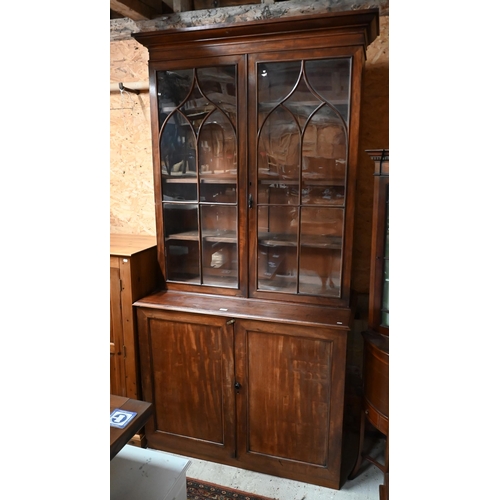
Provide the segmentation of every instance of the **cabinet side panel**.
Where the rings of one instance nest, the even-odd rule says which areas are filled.
[[[161,271],[158,264],[156,246],[157,245],[133,256],[132,260],[133,264],[130,270],[131,294],[131,298],[132,302],[137,301],[161,286]]]
[[[140,398],[139,366],[137,352],[136,321],[132,305],[134,301],[139,299],[155,289],[159,281],[159,271],[156,256],[156,247],[154,246],[127,257],[118,257],[120,269],[121,287],[121,307],[123,338],[123,343],[126,348],[123,361],[125,373],[126,395],[132,398]]]

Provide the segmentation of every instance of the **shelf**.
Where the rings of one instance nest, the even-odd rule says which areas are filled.
[[[258,238],[258,243],[263,246],[272,247],[297,247],[297,240],[295,235],[271,233],[259,233]],[[301,246],[311,248],[342,249],[342,238],[333,236],[314,236],[304,235],[301,239]]]
[[[200,175],[200,183],[230,184],[237,184],[237,179],[236,174],[208,174],[204,173]]]
[[[198,241],[198,231],[188,231],[190,232],[176,233],[169,236],[164,240],[168,241],[176,240],[193,241]]]
[[[231,243],[236,244],[237,240],[237,235],[235,231],[227,231],[207,230],[203,230],[203,240],[206,241],[212,242]]]
[[[267,185],[271,186],[275,184],[280,185],[276,187],[285,187],[291,185],[299,185],[299,180],[295,178],[288,178],[285,176],[280,177],[270,178],[259,178],[258,183],[262,185]],[[345,180],[333,179],[314,179],[304,178],[302,183],[308,186],[345,186]]]
[[[228,269],[207,267],[203,267],[203,274],[204,278],[210,278],[211,284],[218,282],[221,284],[225,284],[226,278],[237,278],[237,269]]]
[[[195,177],[189,176],[183,177],[177,176],[173,176],[166,174],[162,174],[162,178],[163,178],[169,183],[175,183],[190,184],[194,183],[195,185],[197,182],[197,178]]]
[[[231,184],[237,184],[237,176],[231,173],[225,174],[208,174],[204,173],[200,175],[200,183]],[[162,178],[166,180],[169,183],[197,184],[198,180],[196,174],[183,176],[173,176],[162,172]]]
[[[301,247],[337,249],[338,250],[342,249],[342,238],[334,236],[310,236],[308,235],[301,238]]]
[[[235,231],[204,230],[202,238],[204,241],[211,242],[215,242],[235,244],[237,243],[237,235]],[[198,241],[199,237],[199,234],[197,230],[185,232],[172,234],[170,236],[166,237],[166,241],[178,240],[193,241]]]
[[[300,116],[304,116],[308,117],[313,112],[323,103],[318,100],[307,100],[295,101],[278,99],[272,102],[261,102],[259,105],[259,114],[267,114],[275,108],[281,106],[288,108],[291,112]],[[329,99],[328,102],[336,108],[339,107],[348,107],[349,103],[348,97],[342,98],[343,97],[336,99]]]

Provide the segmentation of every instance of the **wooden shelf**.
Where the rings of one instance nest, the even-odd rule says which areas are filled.
[[[202,231],[202,239],[205,241],[215,242],[237,244],[237,235],[235,231],[227,231],[207,230]],[[189,231],[185,232],[172,234],[166,238],[166,241],[178,240],[199,241],[199,235],[198,231]]]
[[[269,247],[297,247],[297,240],[295,235],[268,233],[259,233],[258,242],[261,245]],[[342,241],[340,237],[330,236],[331,237],[323,236],[302,236],[301,241],[301,246],[306,247],[332,249],[342,249]]]

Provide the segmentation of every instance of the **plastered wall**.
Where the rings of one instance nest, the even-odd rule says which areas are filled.
[[[154,199],[149,94],[147,90],[138,94],[126,92],[110,92],[110,232],[121,234],[140,234],[155,235]],[[147,49],[133,40],[125,40],[110,43],[110,79],[111,83],[148,81]]]
[[[138,95],[125,92],[110,92],[110,233],[156,235],[155,223],[150,122],[149,95],[146,90]],[[389,147],[389,16],[380,16],[380,35],[368,48],[363,84],[356,209],[355,236],[353,263],[353,288],[360,293],[368,293],[369,281],[373,189],[373,163],[364,151],[368,149]],[[110,82],[139,82],[148,80],[147,49],[132,39],[110,42]]]

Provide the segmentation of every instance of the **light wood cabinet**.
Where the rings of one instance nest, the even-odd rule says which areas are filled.
[[[163,290],[136,301],[143,397],[155,405],[155,416],[145,429],[149,446],[334,488],[342,485],[345,369],[347,336],[352,325],[354,300],[351,288],[352,256],[361,84],[366,47],[378,34],[378,10],[372,9],[222,26],[137,33],[132,36],[148,48],[156,215],[158,242],[157,253],[163,279]]]
[[[138,399],[141,391],[139,377],[139,368],[137,348],[137,333],[135,315],[132,305],[134,301],[154,291],[159,285],[159,271],[156,255],[156,236],[110,234],[110,393],[118,395]]]

